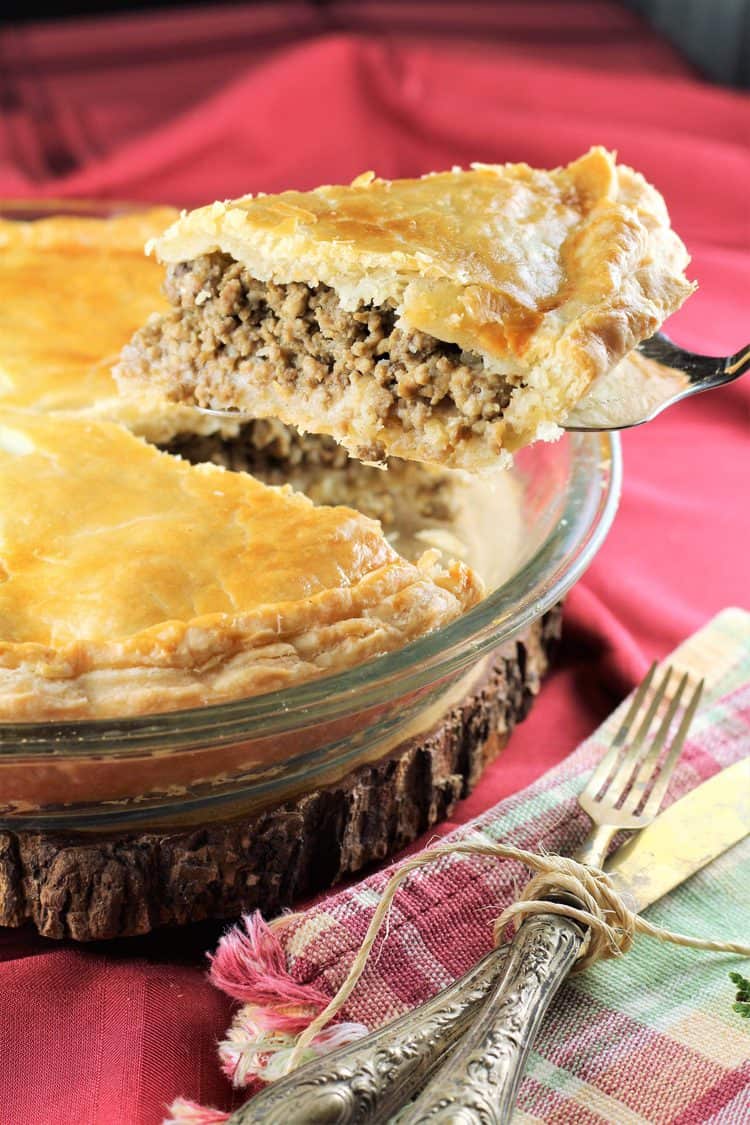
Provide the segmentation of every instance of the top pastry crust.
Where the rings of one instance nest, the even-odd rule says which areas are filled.
[[[0,719],[32,720],[134,715],[207,704],[273,690],[351,666],[397,648],[452,619],[479,599],[482,585],[470,569],[457,562],[442,568],[434,551],[415,566],[401,558],[386,541],[378,524],[350,509],[317,507],[287,487],[269,488],[250,476],[207,464],[196,467],[150,446],[117,424],[7,410],[0,412]]]
[[[330,433],[356,453],[390,454],[475,469],[532,440],[551,436],[589,386],[660,325],[694,288],[682,273],[689,259],[684,245],[671,229],[662,196],[638,174],[598,147],[568,166],[544,172],[524,165],[483,166],[391,182],[366,174],[349,185],[215,203],[184,215],[151,245],[169,267],[174,312],[150,323],[125,351],[118,371],[125,386],[133,378],[162,386],[173,399],[276,416],[313,431]],[[382,317],[389,308],[396,314],[396,335],[355,333],[357,347],[344,358],[318,345],[298,362],[299,322],[307,321],[323,340],[353,331],[368,314]],[[252,280],[267,286],[268,301],[282,327],[248,339],[240,330],[254,321],[230,295],[243,286],[254,311],[264,298]],[[300,310],[300,283],[314,291],[308,307]],[[332,314],[327,290],[333,290],[337,304]]]
[[[143,255],[144,242],[162,232],[178,216],[174,208],[162,207],[105,219],[65,216],[29,221],[0,220],[0,407],[23,407],[49,412],[67,412],[117,420],[156,441],[168,441],[176,432],[209,432],[217,425],[187,406],[168,403],[160,393],[119,394],[110,370],[124,344],[151,313],[168,308],[162,292],[163,275],[157,264]]]

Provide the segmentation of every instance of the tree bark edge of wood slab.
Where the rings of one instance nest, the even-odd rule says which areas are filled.
[[[493,653],[482,681],[427,734],[405,741],[380,760],[357,767],[339,781],[247,818],[212,822],[199,829],[76,836],[72,833],[0,831],[0,926],[19,926],[31,921],[43,937],[89,941],[144,934],[157,927],[232,916],[257,908],[269,917],[402,848],[451,813],[457,801],[471,791],[485,767],[503,748],[515,724],[527,716],[560,635],[561,607],[557,606]]]

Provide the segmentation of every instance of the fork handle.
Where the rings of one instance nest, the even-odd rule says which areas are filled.
[[[584,939],[584,929],[566,916],[540,914],[528,918],[519,928],[510,945],[504,973],[473,1027],[403,1118],[399,1118],[399,1125],[504,1125],[511,1120],[518,1085],[538,1028],[549,1005],[574,964]]]
[[[507,956],[507,946],[490,952],[462,978],[422,1005],[360,1040],[314,1060],[269,1086],[232,1114],[227,1125],[354,1125],[387,1121],[418,1091],[473,1023],[500,976]]]

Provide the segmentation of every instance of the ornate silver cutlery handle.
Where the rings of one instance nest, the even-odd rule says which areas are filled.
[[[460,980],[421,1006],[355,1043],[312,1061],[267,1088],[234,1113],[226,1125],[346,1125],[362,1125],[366,1122],[384,1122],[410,1100],[474,1021],[478,1011],[503,971],[507,953],[505,946],[488,954]]]
[[[518,1083],[523,1072],[525,1061],[539,1025],[552,999],[575,962],[583,939],[583,930],[568,918],[547,914],[532,916],[522,924],[510,945],[504,972],[491,996],[462,1041],[407,1113],[398,1119],[400,1125],[503,1125],[511,1120]]]

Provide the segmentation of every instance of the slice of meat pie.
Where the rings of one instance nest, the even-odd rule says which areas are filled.
[[[689,257],[670,225],[663,198],[640,176],[599,147],[568,166],[545,172],[521,165],[483,166],[390,183],[364,174],[351,185],[217,203],[183,215],[153,245],[168,269],[167,294],[174,309],[150,319],[125,349],[117,373],[123,387],[157,386],[178,402],[278,419],[312,432],[330,434],[361,459],[382,460],[387,454],[473,470],[500,463],[524,443],[556,436],[565,415],[593,383],[663,322],[693,290],[683,273]]]
[[[117,424],[6,410],[0,416],[0,719],[28,720],[126,716],[213,703],[282,688],[349,667],[396,649],[457,617],[481,597],[481,581],[458,561],[441,566],[430,551],[415,565],[401,558],[384,537],[378,523],[346,507],[319,507],[287,487],[268,487],[247,474],[228,471],[211,464],[196,466],[149,445]]]

